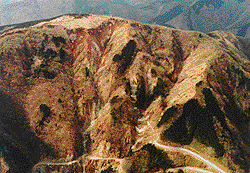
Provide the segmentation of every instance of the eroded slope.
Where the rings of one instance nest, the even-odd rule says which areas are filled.
[[[5,157],[10,157],[9,152],[13,146],[26,158],[28,167],[9,161],[10,169],[27,171],[38,162],[41,162],[33,169],[50,172],[56,169],[68,169],[75,173],[84,168],[87,172],[100,172],[104,170],[114,172],[155,172],[172,168],[190,166],[212,171],[222,170],[226,172],[232,171],[249,172],[249,106],[250,90],[249,41],[224,32],[207,34],[177,30],[159,26],[146,25],[132,21],[106,16],[85,15],[87,16],[64,16],[26,28],[9,31],[0,36],[1,56],[1,102],[4,106],[1,110],[1,136],[5,142]],[[189,153],[176,148],[171,150],[166,147],[177,147],[187,149],[197,153],[218,167],[212,166]],[[35,152],[36,156],[31,155]]]

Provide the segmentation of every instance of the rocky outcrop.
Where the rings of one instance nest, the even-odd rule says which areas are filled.
[[[250,82],[249,40],[244,39],[225,32],[214,32],[207,35],[199,32],[191,32],[172,29],[166,27],[143,24],[115,17],[90,15],[78,16],[67,15],[26,28],[11,30],[0,35],[0,61],[1,119],[0,123],[1,139],[4,143],[2,151],[12,172],[21,172],[38,171],[42,172],[63,171],[80,172],[158,172],[172,168],[189,166],[217,172],[221,169],[225,172],[249,172],[250,157],[249,127],[250,105]],[[212,166],[192,154],[193,151],[216,166]],[[176,147],[170,151],[168,147]],[[181,151],[178,147],[187,149]]]

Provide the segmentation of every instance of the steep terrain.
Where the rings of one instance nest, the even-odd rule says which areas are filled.
[[[214,32],[207,34],[198,32],[184,31],[160,26],[148,25],[116,17],[91,15],[65,15],[49,21],[45,21],[27,28],[12,29],[4,32],[0,35],[0,106],[0,129],[1,151],[11,172],[90,172],[162,172],[166,170],[170,172],[181,169],[185,172],[201,171],[220,172],[249,172],[250,157],[250,40],[225,32]]]
[[[37,20],[45,19],[61,15],[74,13],[79,14],[97,14],[118,16],[126,19],[139,21],[145,23],[162,25],[178,29],[201,31],[205,33],[217,30],[227,31],[239,36],[250,38],[249,32],[250,32],[249,21],[250,13],[250,2],[247,0],[173,0],[146,0],[142,1],[120,0],[112,1],[114,0],[104,0],[100,1],[94,0],[22,0],[18,2],[0,5],[0,25],[5,28],[9,25]]]

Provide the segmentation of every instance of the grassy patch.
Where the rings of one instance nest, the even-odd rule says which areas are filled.
[[[191,156],[180,153],[176,153],[174,154],[170,154],[169,157],[173,162],[173,166],[176,167],[183,167],[187,166],[196,167],[205,168],[207,167],[203,162],[198,160],[195,158]]]
[[[227,167],[228,165],[228,161],[227,157],[223,156],[224,157],[217,157],[217,155],[215,149],[212,147],[207,146],[203,144],[196,139],[194,139],[190,145],[193,148],[199,152],[210,157],[211,157],[217,162]]]

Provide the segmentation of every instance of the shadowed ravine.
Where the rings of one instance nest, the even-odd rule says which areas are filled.
[[[13,29],[7,30],[0,35],[0,82],[1,100],[0,121],[1,151],[4,161],[9,167],[9,172],[74,172],[99,173],[103,172],[134,173],[160,173],[166,171],[176,171],[181,168],[184,172],[234,172],[245,173],[249,172],[250,158],[250,63],[249,40],[221,31],[215,31],[208,34],[192,31],[186,31],[155,25],[150,25],[111,16],[85,15],[65,15],[57,18],[39,23],[26,28]]]

